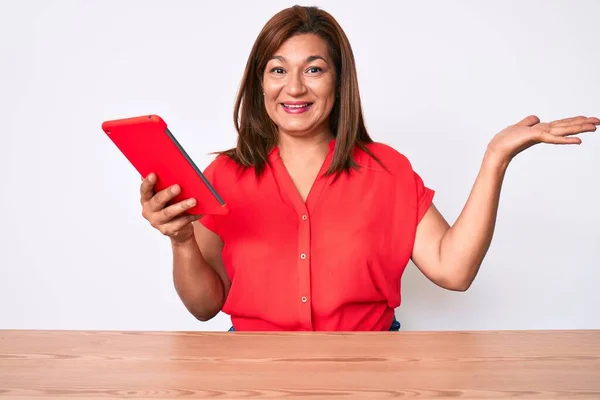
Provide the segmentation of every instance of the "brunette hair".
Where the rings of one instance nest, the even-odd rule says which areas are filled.
[[[330,14],[316,7],[304,7],[296,5],[278,12],[265,25],[259,34],[249,55],[234,108],[234,123],[238,134],[237,147],[220,153],[226,155],[243,167],[253,167],[257,176],[261,174],[268,160],[268,154],[277,143],[277,127],[268,115],[264,105],[262,91],[262,82],[264,70],[269,59],[286,40],[295,35],[309,33],[316,34],[326,42],[336,70],[336,99],[330,117],[330,127],[336,141],[332,162],[327,174],[347,172],[356,166],[352,156],[355,145],[377,159],[365,146],[373,141],[368,133],[364,122],[354,57],[348,38],[339,24]]]

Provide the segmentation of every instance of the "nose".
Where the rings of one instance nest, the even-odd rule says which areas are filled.
[[[295,97],[300,96],[306,92],[306,88],[303,77],[302,72],[298,73],[289,73],[288,77],[288,81],[286,85],[286,93],[291,96]]]

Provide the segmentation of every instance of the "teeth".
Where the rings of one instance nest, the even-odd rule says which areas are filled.
[[[289,108],[304,108],[309,106],[309,103],[301,105],[288,105],[284,104],[284,107]]]

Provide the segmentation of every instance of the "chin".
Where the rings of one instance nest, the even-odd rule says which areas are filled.
[[[313,131],[316,127],[312,125],[302,124],[293,124],[285,123],[278,125],[279,129],[287,134],[297,136],[301,136],[306,135]]]
[[[288,134],[296,136],[300,136],[307,135],[314,131],[319,129],[323,122],[315,121],[315,118],[306,118],[306,116],[299,117],[289,116],[286,115],[281,118],[278,118],[277,125],[280,130]]]

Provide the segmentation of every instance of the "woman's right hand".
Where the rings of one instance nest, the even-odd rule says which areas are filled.
[[[170,205],[166,204],[180,192],[180,188],[177,184],[155,193],[154,188],[157,178],[155,174],[151,172],[142,182],[140,188],[140,193],[142,209],[142,215],[150,224],[164,235],[168,237],[175,243],[182,243],[194,237],[193,227],[191,223],[201,217],[200,215],[193,215],[185,213],[185,211],[196,205],[196,200],[192,198]]]

